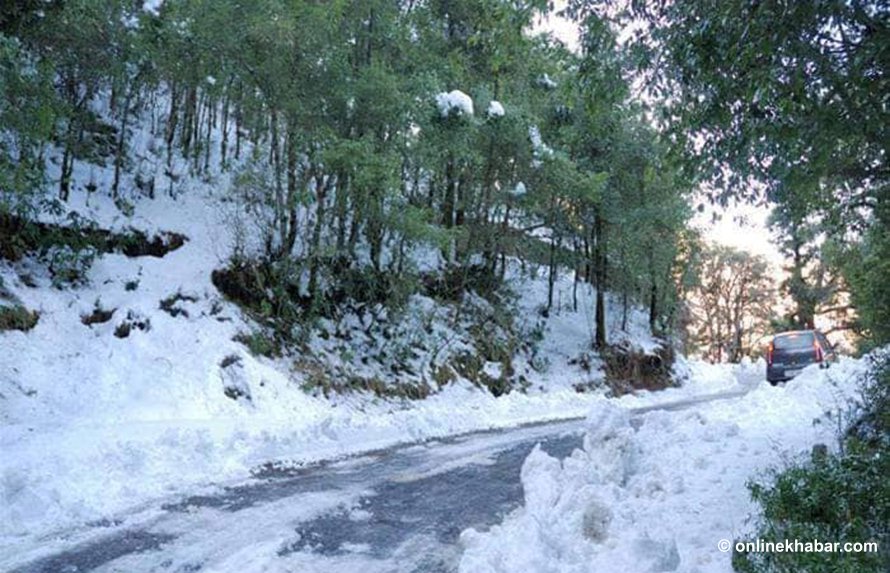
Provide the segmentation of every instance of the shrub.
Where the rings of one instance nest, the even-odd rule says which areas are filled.
[[[159,303],[159,309],[169,314],[173,317],[181,315],[188,318],[189,314],[187,310],[179,305],[180,302],[198,302],[199,298],[194,295],[184,294],[180,291],[177,292],[163,299]]]
[[[232,340],[244,344],[253,355],[258,356],[275,357],[280,355],[280,349],[274,338],[261,331],[257,331],[249,333],[238,333]]]
[[[420,279],[426,295],[441,301],[452,302],[460,302],[464,294],[468,292],[473,292],[485,298],[491,298],[496,296],[503,286],[499,276],[483,265],[469,265],[467,266],[451,266],[440,272],[432,272],[421,275]]]
[[[53,247],[47,250],[46,257],[52,278],[53,286],[60,288],[66,285],[79,285],[87,283],[87,274],[97,256],[97,251],[91,247],[75,248],[67,246]]]
[[[127,338],[134,329],[146,332],[151,331],[151,324],[149,319],[131,310],[127,312],[125,320],[117,325],[113,334],[118,338]]]
[[[108,322],[113,316],[117,308],[109,309],[105,309],[101,306],[101,302],[97,299],[94,304],[94,310],[89,314],[85,314],[81,315],[81,322],[87,326]]]
[[[754,573],[807,571],[813,573],[854,572],[884,572],[890,570],[890,441],[890,425],[887,412],[887,398],[890,393],[890,360],[885,359],[876,362],[866,378],[863,390],[864,409],[842,437],[840,453],[828,454],[824,448],[814,448],[812,459],[773,473],[767,481],[748,483],[752,498],[761,505],[763,512],[760,526],[755,536],[765,541],[800,540],[804,542],[814,540],[847,543],[878,542],[880,552],[762,553],[734,552],[732,563],[737,572]]]
[[[603,350],[600,354],[604,364],[606,382],[614,395],[620,395],[637,390],[654,390],[663,389],[674,385],[671,375],[672,367],[675,357],[673,349],[670,345],[659,347],[653,354],[633,349],[625,345],[614,345]]]
[[[11,306],[0,306],[0,331],[11,330],[27,331],[33,328],[37,323],[39,319],[39,313],[27,310],[24,306],[17,305]]]

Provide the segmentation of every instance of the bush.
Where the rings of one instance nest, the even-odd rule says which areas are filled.
[[[117,308],[107,309],[103,308],[99,299],[97,299],[94,304],[94,310],[89,314],[85,314],[81,315],[81,323],[87,326],[95,324],[99,324],[107,322],[112,318]]]
[[[182,302],[189,302],[193,303],[198,302],[199,298],[194,295],[184,294],[180,291],[177,292],[163,299],[159,303],[159,309],[169,314],[174,318],[181,315],[187,318],[189,317],[189,312],[178,303]]]
[[[127,312],[125,320],[117,325],[114,331],[114,336],[121,339],[129,337],[131,333],[135,329],[140,331],[147,332],[151,330],[151,326],[150,319],[144,317],[138,313],[131,310]]]
[[[0,306],[0,331],[11,330],[27,331],[33,328],[37,323],[39,319],[39,314],[33,311],[29,311],[24,307],[17,304],[12,306]]]
[[[621,344],[607,347],[600,354],[604,364],[604,370],[607,384],[614,395],[619,396],[637,390],[659,390],[675,385],[672,376],[672,368],[675,358],[674,349],[669,345],[659,347],[654,353],[649,353]]]
[[[774,473],[766,483],[749,483],[752,498],[763,508],[762,522],[755,537],[768,541],[790,540],[850,543],[876,542],[880,545],[878,553],[804,552],[733,553],[733,567],[738,571],[751,573],[807,571],[812,573],[855,572],[884,572],[890,570],[890,442],[890,428],[887,411],[887,397],[890,393],[890,362],[886,358],[877,362],[866,379],[863,392],[864,410],[843,436],[841,452],[830,455],[823,450],[815,449],[811,460]]]
[[[424,293],[431,298],[447,302],[460,302],[466,292],[473,292],[487,299],[493,299],[502,288],[503,284],[498,275],[492,273],[490,269],[480,265],[470,265],[466,266],[451,266],[440,272],[431,272],[422,274],[420,278]]]
[[[275,357],[280,356],[280,348],[274,338],[260,331],[249,333],[239,333],[232,340],[244,344],[253,355],[258,356]]]

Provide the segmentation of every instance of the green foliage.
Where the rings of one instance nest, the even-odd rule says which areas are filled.
[[[257,330],[249,333],[239,333],[232,339],[238,342],[244,344],[254,356],[276,357],[280,355],[280,347],[272,337],[261,331]]]
[[[890,216],[881,214],[858,244],[853,244],[841,253],[843,270],[849,284],[851,294],[859,319],[859,326],[865,335],[865,347],[890,343],[890,231],[888,231]]]
[[[756,175],[773,185],[776,193],[793,181],[792,190],[818,200],[820,192],[837,193],[834,198],[853,208],[855,195],[871,196],[887,184],[888,109],[882,103],[888,90],[885,48],[890,37],[886,6],[880,1],[756,3],[734,0],[716,4],[705,0],[686,0],[657,7],[648,5],[640,11],[656,26],[648,44],[650,71],[658,77],[657,88],[675,102],[670,111],[679,115],[683,122],[677,127],[691,139],[706,133],[705,145],[697,147],[699,154],[712,162],[732,165],[732,171],[713,171],[714,177]],[[745,187],[719,185],[715,190],[726,195],[744,193]]]
[[[27,216],[33,213],[37,207],[36,191],[44,181],[44,167],[40,153],[41,147],[50,134],[54,116],[54,96],[51,86],[51,69],[34,61],[16,38],[9,37],[0,32],[0,135],[0,195],[0,216],[8,212],[18,216]]]
[[[825,309],[838,328],[857,328],[876,342],[888,340],[880,325],[888,323],[879,308],[886,308],[880,285],[890,282],[885,266],[862,260],[880,243],[868,229],[885,224],[890,173],[887,165],[890,117],[885,95],[889,92],[887,46],[890,41],[890,28],[886,3],[875,0],[848,2],[768,2],[685,0],[663,4],[635,3],[623,14],[648,21],[652,34],[637,36],[633,49],[654,93],[666,102],[664,117],[690,168],[703,180],[712,199],[725,205],[732,199],[771,202],[777,206],[772,226],[780,233],[780,249],[790,260],[790,276],[782,287],[795,304],[787,321],[809,327]],[[867,268],[835,259],[833,268],[827,264],[838,245]],[[845,287],[850,286],[862,324],[850,320]]]
[[[652,324],[667,329],[676,297],[672,276],[680,233],[688,214],[682,207],[687,186],[640,106],[631,105],[626,58],[608,21],[587,10],[577,12],[583,35],[583,53],[574,54],[548,36],[529,33],[538,18],[552,12],[551,2],[336,0],[324,3],[299,1],[167,0],[154,12],[124,0],[72,0],[40,9],[32,3],[5,10],[0,46],[0,128],[24,141],[0,149],[0,216],[42,183],[29,176],[43,173],[43,150],[53,147],[60,157],[58,214],[72,191],[75,160],[114,167],[113,199],[125,217],[134,213],[133,194],[118,195],[120,174],[146,159],[128,155],[134,122],[149,122],[171,194],[185,164],[192,177],[235,168],[225,200],[231,201],[236,241],[231,267],[215,273],[214,283],[263,325],[278,346],[301,341],[314,319],[337,315],[339,306],[383,306],[398,311],[411,294],[424,291],[454,302],[471,290],[491,299],[499,298],[510,257],[547,263],[552,283],[564,264],[604,290],[620,289],[631,303],[651,302]],[[60,281],[81,278],[90,259],[113,239],[93,229],[52,244],[52,266]],[[419,277],[413,265],[421,249],[440,251],[448,266],[439,277]],[[475,113],[441,113],[435,96],[458,89],[472,98]],[[139,174],[136,185],[153,195],[156,187]],[[19,116],[6,101],[31,105]],[[494,101],[505,109],[504,115],[486,112]],[[543,228],[550,242],[526,232]]]

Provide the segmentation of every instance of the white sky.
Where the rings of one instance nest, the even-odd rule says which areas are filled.
[[[763,256],[776,266],[780,268],[784,260],[771,240],[771,234],[766,225],[766,220],[770,212],[770,208],[747,205],[739,205],[731,206],[725,209],[706,205],[705,212],[696,214],[692,221],[694,227],[702,230],[705,237],[712,241],[749,251],[755,254]],[[713,221],[714,214],[719,215],[719,220]]]

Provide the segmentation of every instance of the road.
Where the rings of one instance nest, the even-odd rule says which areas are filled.
[[[192,496],[146,510],[130,519],[92,524],[89,528],[49,540],[39,554],[29,556],[13,573],[151,572],[180,573],[203,571],[246,573],[250,571],[279,572],[341,571],[426,573],[455,571],[460,555],[459,534],[466,528],[487,529],[521,504],[520,467],[529,452],[538,442],[547,453],[562,459],[581,444],[583,421],[575,420],[500,431],[474,433],[448,439],[392,448],[336,462],[305,467],[260,467],[252,481],[223,488],[213,495]],[[735,391],[655,407],[661,409],[683,409],[705,401],[736,398],[745,392]]]

